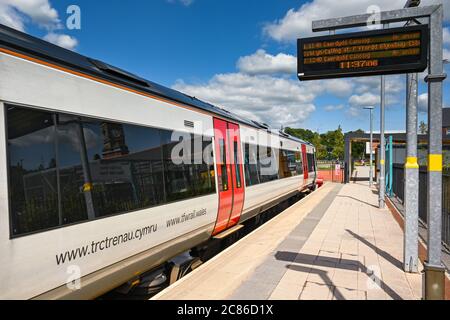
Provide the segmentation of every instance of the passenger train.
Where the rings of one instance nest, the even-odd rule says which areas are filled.
[[[245,222],[303,190],[316,188],[315,149],[313,145],[195,98],[151,82],[101,61],[89,58],[4,26],[0,26],[0,234],[0,299],[93,299],[168,261],[179,254],[201,246],[215,237],[231,233]],[[276,163],[276,170],[264,170],[272,163]],[[191,161],[175,161],[174,154],[185,160]]]

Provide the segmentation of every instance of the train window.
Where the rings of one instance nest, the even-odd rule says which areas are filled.
[[[310,172],[315,172],[315,165],[314,154],[310,153],[307,153],[308,170]]]
[[[213,163],[207,164],[203,158],[179,164],[172,154],[178,141],[171,141],[174,132],[140,126],[107,122],[93,119],[6,105],[9,166],[9,186],[12,236],[21,235],[78,222],[141,209],[181,199],[215,193],[215,176]],[[181,158],[203,153],[208,148],[212,151],[212,139],[190,135],[183,143],[188,146],[185,153],[180,153]],[[198,150],[194,147],[196,142],[200,144]]]
[[[281,179],[292,176],[288,168],[288,164],[287,151],[283,150],[280,150],[279,163],[279,173],[280,179]]]
[[[57,155],[56,162],[57,166],[58,188],[61,221],[59,221],[59,225],[72,223],[88,219],[88,213],[83,193],[81,189],[84,183],[84,178],[83,167],[81,157],[81,146],[79,137],[82,129],[82,122],[77,117],[54,114],[57,133]]]
[[[300,152],[295,152],[295,154],[296,170],[298,175],[302,175],[303,173],[303,168],[302,153]]]
[[[263,183],[279,179],[278,172],[278,165],[276,157],[278,150],[272,150],[272,147],[259,146],[258,156],[259,178],[261,183]]]
[[[228,174],[227,170],[226,151],[227,153],[224,139],[219,139],[219,150],[220,154],[219,155],[219,159],[220,163],[219,164],[221,168],[221,174],[219,183],[221,191],[226,191],[229,189],[228,184]]]
[[[298,174],[297,169],[296,156],[294,151],[284,150],[280,150],[279,163],[279,174],[281,179],[284,178],[295,176]]]
[[[202,161],[196,165],[197,170],[199,179],[196,184],[199,188],[198,195],[216,193],[215,182],[215,173],[213,155],[213,141],[211,137],[203,137],[203,144],[203,149],[200,156],[201,156]],[[208,155],[210,159],[205,159],[203,155]],[[201,140],[202,137],[198,136]]]
[[[214,169],[213,164],[208,164],[204,161],[201,150],[196,153],[195,150],[199,149],[211,148],[212,139],[202,142],[203,137],[191,134],[174,131],[168,131],[162,130],[163,155],[166,197],[168,202],[180,200],[208,194],[215,192]],[[200,147],[195,147],[197,143]]]
[[[238,149],[238,142],[236,141],[234,141],[234,162],[236,174],[236,186],[237,188],[241,188],[242,187],[241,178],[240,166],[238,154],[239,150]]]
[[[191,149],[193,150],[192,155],[191,168],[194,187],[195,192],[195,196],[199,196],[209,194],[215,192],[215,179],[214,162],[212,161],[208,164],[204,158],[204,154],[208,154],[212,156],[212,151],[213,145],[212,138],[208,137],[204,137],[199,135],[193,135],[192,144]]]
[[[96,218],[153,206],[164,202],[161,141],[159,129],[99,121],[83,118],[82,123],[86,149],[86,161],[89,165],[89,171],[85,177],[84,182],[93,186],[91,190]]]
[[[246,143],[244,146],[244,168],[245,172],[246,186],[252,186],[260,184],[257,160],[258,147],[255,145]]]
[[[30,111],[22,108],[11,106],[6,106],[7,122],[9,165],[9,186],[11,213],[11,227],[13,235],[28,233],[41,229],[46,229],[57,226],[59,222],[57,176],[56,159],[56,144],[54,119],[50,113],[37,111]]]

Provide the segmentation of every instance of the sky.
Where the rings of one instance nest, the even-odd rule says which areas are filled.
[[[296,38],[313,36],[310,25],[313,20],[364,13],[375,8],[382,11],[402,8],[406,0],[174,0],[111,0],[107,1],[69,0],[0,0],[0,23],[4,24],[90,57],[95,58],[124,69],[147,79],[207,101],[251,119],[267,123],[275,128],[286,127],[305,128],[323,133],[341,126],[345,132],[358,129],[369,130],[368,112],[362,108],[369,105],[375,106],[375,128],[379,128],[380,77],[368,77],[301,82],[297,79]],[[405,75],[387,76],[386,90],[387,94],[386,130],[405,130]],[[450,3],[446,0],[422,0],[422,6],[444,2],[445,21],[444,30],[444,58],[450,59]],[[423,80],[425,73],[420,75],[419,95],[419,119],[426,122],[427,88]],[[76,5],[80,10],[80,28],[70,29],[74,11],[72,5]],[[444,83],[444,106],[450,107],[450,79]],[[450,72],[450,64],[445,71]]]

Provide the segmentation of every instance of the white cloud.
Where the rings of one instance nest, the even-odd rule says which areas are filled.
[[[428,93],[423,93],[418,96],[418,111],[423,113],[427,113],[428,109]]]
[[[338,111],[343,109],[344,107],[344,105],[340,104],[338,105],[329,105],[325,106],[324,110],[328,112]]]
[[[384,10],[399,8],[404,6],[404,0],[383,0],[379,1],[369,0],[342,0],[338,1],[332,0],[313,0],[302,5],[298,10],[290,9],[283,18],[276,21],[266,26],[264,29],[265,34],[278,41],[292,41],[300,37],[310,36],[312,33],[312,21],[322,19],[345,16],[356,14],[366,13],[368,7],[372,5],[377,5]]]
[[[8,22],[11,18],[16,22],[7,24],[20,30],[23,30],[23,26],[25,21],[25,17],[29,18],[32,22],[37,24],[40,26],[50,30],[62,28],[56,9],[52,8],[48,0],[0,0],[0,4],[1,16],[5,16],[2,21]]]
[[[447,28],[443,28],[443,37],[444,45],[450,45],[450,30],[447,26]]]
[[[23,32],[26,32],[26,24],[31,22],[48,31],[48,33],[43,39],[68,49],[74,50],[78,43],[76,39],[68,35],[54,32],[64,28],[59,18],[57,10],[53,8],[48,0],[0,0],[0,23],[4,24],[8,26]]]
[[[347,116],[348,116],[352,118],[356,118],[361,116],[361,114],[362,108],[354,106],[350,106],[345,112]]]
[[[371,77],[364,77],[351,79],[354,85],[353,94],[349,97],[348,102],[350,107],[346,110],[347,115],[351,117],[360,117],[360,111],[363,107],[370,106],[380,107],[380,100],[381,82],[379,76],[373,76]],[[401,99],[405,91],[405,75],[391,75],[386,77],[385,88],[386,100],[385,100],[387,108],[403,103]]]
[[[264,50],[260,49],[255,53],[251,55],[242,57],[238,60],[237,64],[237,68],[242,72],[250,75],[263,74],[278,74],[282,73],[295,75],[297,70],[297,58],[291,55],[280,53],[275,56],[269,54]]]
[[[450,61],[450,49],[448,49],[444,48],[443,53],[443,59],[446,59]]]
[[[298,9],[291,9],[286,13],[284,17],[265,26],[264,33],[274,40],[283,42],[296,40],[297,38],[311,36],[312,34],[312,21],[322,19],[347,16],[352,15],[366,13],[369,6],[377,5],[383,11],[403,8],[406,0],[342,0],[338,1],[332,0],[313,0],[304,4]],[[443,0],[423,0],[420,6],[439,3],[443,3]],[[450,20],[450,6],[446,0],[444,6],[446,20]]]
[[[232,112],[251,119],[268,123],[275,128],[288,125],[298,125],[308,118],[311,113],[316,109],[313,102],[320,90],[318,83],[310,83],[301,85],[297,79],[294,80],[263,75],[255,76],[239,73],[231,73],[227,74],[219,74],[213,77],[209,82],[202,84],[192,85],[179,81],[172,88],[207,101],[216,105],[225,107]]]
[[[74,50],[74,49],[78,44],[78,40],[68,35],[63,34],[49,33],[43,39],[49,42],[50,42],[59,46],[70,50]]]
[[[0,3],[0,23],[23,32],[25,29],[23,18],[14,8],[6,4],[1,0]]]
[[[360,95],[353,95],[349,98],[349,102],[351,106],[356,107],[375,106],[379,104],[380,102],[380,96],[372,93],[370,92],[366,92]]]
[[[336,96],[342,98],[349,96],[352,92],[353,90],[354,84],[352,80],[346,79],[328,79],[330,80],[325,80],[317,81],[317,88],[323,93],[328,93]]]
[[[381,81],[379,76],[372,76],[370,77],[364,77],[356,78],[352,79],[356,86],[355,93],[361,94],[366,92],[370,92],[379,94],[381,89]],[[405,75],[390,75],[385,77],[385,86],[386,94],[390,94],[393,95],[398,94],[404,92],[405,88]]]

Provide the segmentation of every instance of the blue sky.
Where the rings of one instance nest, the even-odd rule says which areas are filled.
[[[148,79],[208,101],[250,118],[270,123],[274,127],[287,126],[307,128],[323,132],[336,129],[340,124],[345,131],[368,128],[367,112],[362,111],[362,106],[369,104],[378,105],[379,78],[362,78],[307,82],[300,83],[295,76],[296,68],[296,37],[311,36],[311,20],[366,12],[369,5],[377,5],[382,10],[401,8],[405,0],[339,0],[311,0],[307,1],[279,0],[153,0],[149,1],[131,0],[90,1],[84,0],[27,0],[0,0],[0,22],[82,53],[128,70]],[[388,76],[388,87],[387,130],[404,129],[404,76]],[[67,6],[77,4],[81,10],[81,30],[69,30],[65,27]],[[450,9],[445,4],[446,22],[445,37],[446,55],[450,57]],[[445,85],[444,104],[450,107],[450,85],[448,80]],[[420,82],[421,110],[425,110],[425,84]],[[423,0],[422,5],[438,3],[443,0]],[[426,119],[426,113],[420,112],[420,119]]]

